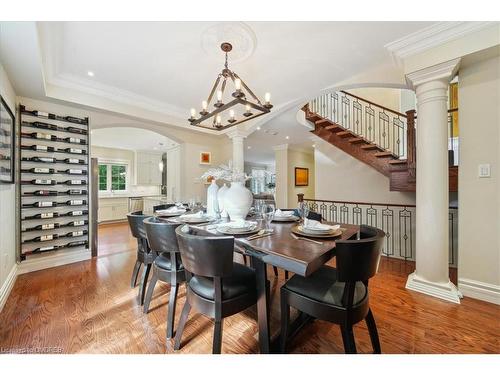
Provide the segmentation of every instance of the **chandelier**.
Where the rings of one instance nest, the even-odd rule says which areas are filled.
[[[197,112],[195,108],[191,109],[189,121],[191,125],[216,130],[222,130],[258,117],[270,112],[272,106],[270,102],[270,94],[266,92],[263,104],[242,79],[233,71],[228,68],[228,54],[232,49],[232,44],[225,42],[221,44],[221,48],[225,55],[225,63],[224,68],[217,78],[211,90],[207,100],[202,102],[202,108],[197,118]],[[227,87],[231,85],[234,90]],[[214,110],[209,110],[212,106]]]

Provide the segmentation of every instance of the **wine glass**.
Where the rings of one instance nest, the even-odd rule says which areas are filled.
[[[190,198],[188,201],[188,207],[190,211],[194,211],[194,209],[196,205],[196,200],[194,198]]]
[[[303,223],[305,222],[305,220],[308,216],[310,210],[308,204],[305,202],[300,202],[298,206],[298,211]]]
[[[274,218],[275,210],[275,205],[270,203],[266,204],[262,204],[260,212],[261,212],[264,228],[266,231],[271,231],[270,224]]]

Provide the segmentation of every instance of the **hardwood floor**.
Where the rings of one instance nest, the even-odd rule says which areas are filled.
[[[137,301],[137,289],[130,289],[130,278],[135,257],[135,243],[128,233],[127,223],[100,226],[99,247],[100,258],[19,276],[0,317],[0,353],[13,352],[86,353],[211,353],[213,323],[202,315],[190,314],[182,341],[184,347],[178,352],[173,352],[173,341],[165,339],[168,284],[158,282],[149,314],[144,314]],[[381,263],[379,273],[370,283],[372,308],[378,327],[383,353],[498,353],[500,348],[500,307],[465,297],[460,305],[445,302],[405,289],[406,275],[413,270],[413,264],[384,258]],[[224,320],[222,353],[258,353],[258,336],[256,320],[256,309],[252,308]],[[315,321],[305,327],[289,346],[292,353],[343,353],[343,347],[339,327],[325,322]],[[270,271],[272,299],[271,328],[275,332],[279,326],[279,288],[283,281],[283,271],[276,280]],[[366,325],[361,323],[353,328],[359,353],[370,353],[371,347]],[[183,286],[180,291],[176,319],[176,325],[186,296]]]

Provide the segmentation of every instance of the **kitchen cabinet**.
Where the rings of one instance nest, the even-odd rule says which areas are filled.
[[[116,221],[125,220],[128,212],[128,198],[99,198],[98,217],[98,222]]]
[[[162,160],[162,152],[136,151],[135,156],[136,179],[135,184],[138,185],[161,185],[162,181],[162,173],[160,169],[159,165]]]

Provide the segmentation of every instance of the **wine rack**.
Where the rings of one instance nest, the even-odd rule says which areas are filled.
[[[28,259],[36,254],[48,252],[89,249],[89,182],[89,119],[69,116],[62,116],[33,109],[20,105],[20,140],[19,144],[20,166],[19,174],[20,188],[20,233],[21,261]]]

